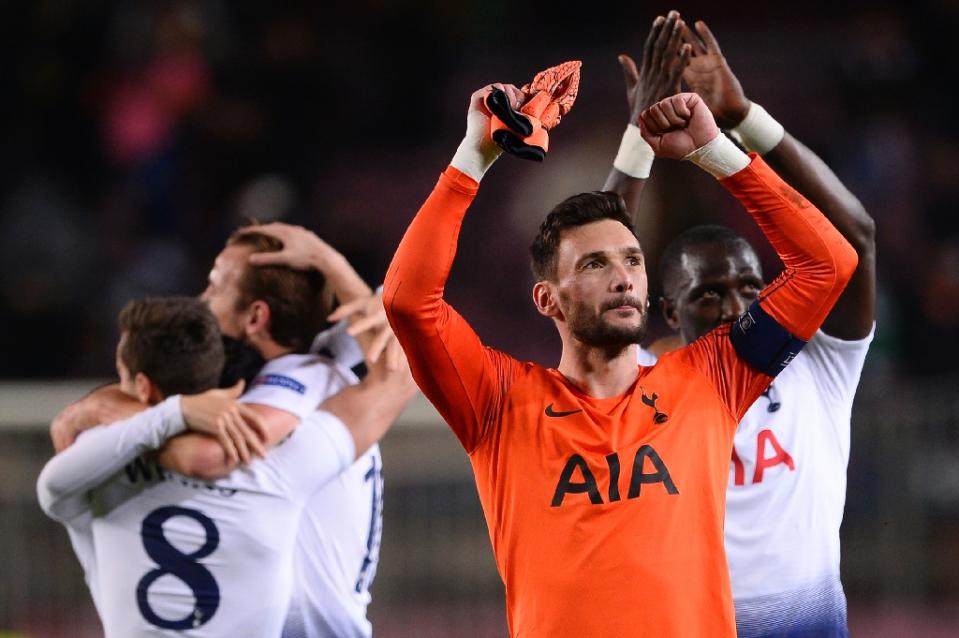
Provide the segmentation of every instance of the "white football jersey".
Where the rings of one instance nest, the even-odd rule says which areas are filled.
[[[90,592],[96,611],[100,615],[99,599],[97,589],[99,585],[97,575],[92,526],[93,519],[91,511],[87,510],[69,520],[69,524],[65,524],[73,550],[83,570],[85,582]]]
[[[85,522],[84,512],[91,512],[96,586],[91,588],[108,638],[147,636],[279,636],[287,612],[291,593],[295,533],[303,506],[315,491],[350,465],[354,457],[352,435],[335,416],[321,411],[313,414],[267,456],[214,482],[201,481],[163,470],[148,456],[140,456],[184,429],[177,396],[130,419],[90,430],[45,467],[37,484],[41,504],[47,513],[68,525]]]
[[[348,334],[349,323],[347,319],[343,319],[326,330],[317,335],[310,348],[310,353],[330,356],[340,366],[351,370],[358,365],[365,362],[363,352],[355,338]]]
[[[741,638],[811,632],[818,636],[846,636],[846,601],[840,582],[840,529],[845,501],[852,404],[872,335],[858,341],[843,341],[819,331],[795,359],[779,374],[765,394],[756,401],[741,421],[735,435],[727,495],[725,542],[736,609],[737,632]]]
[[[365,613],[370,600],[369,589],[376,571],[382,528],[382,501],[383,495],[382,462],[378,446],[374,445],[337,477],[325,485],[310,498],[302,517],[296,543],[294,599],[283,634],[284,638],[351,637],[369,637],[373,632]],[[271,406],[303,417],[312,412],[325,397],[307,400],[297,390],[298,386],[319,387],[325,384],[310,379],[317,369],[303,364],[318,357],[311,355],[289,355],[268,361],[241,401]],[[351,383],[358,382],[354,374],[338,365],[339,376]],[[327,384],[330,395],[340,389]]]

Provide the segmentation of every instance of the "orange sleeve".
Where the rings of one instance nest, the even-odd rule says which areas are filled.
[[[739,357],[729,336],[733,324],[726,324],[720,326],[687,346],[675,352],[685,363],[707,379],[731,414],[735,423],[739,422],[749,408],[774,378],[752,367]],[[668,353],[663,358],[674,354]]]
[[[384,302],[388,319],[407,356],[415,381],[451,427],[468,453],[474,450],[497,417],[502,400],[520,364],[504,353],[484,346],[469,324],[443,298],[445,284],[454,259],[462,220],[478,189],[478,182],[450,165],[446,170],[410,225],[395,254],[384,281]]]
[[[720,181],[742,204],[759,225],[785,265],[784,272],[760,292],[759,303],[763,311],[788,332],[803,341],[808,341],[823,322],[854,272],[859,259],[855,250],[818,210],[775,174],[759,156],[751,153],[751,162],[746,168]],[[678,352],[684,362],[706,376],[737,422],[774,377],[750,366],[735,349],[730,335],[736,324],[728,324],[719,327]]]
[[[760,293],[760,303],[763,309],[784,328],[801,340],[808,341],[823,322],[850,279],[858,263],[858,254],[817,208],[781,179],[758,155],[751,153],[751,165],[720,181],[744,206],[772,245],[785,266],[785,270]]]

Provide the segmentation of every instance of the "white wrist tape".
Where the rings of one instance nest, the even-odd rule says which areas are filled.
[[[777,146],[783,138],[785,133],[783,126],[777,121],[759,104],[752,102],[746,116],[740,124],[730,131],[731,136],[748,150],[763,155]]]
[[[725,178],[738,172],[750,164],[750,158],[728,138],[721,131],[714,139],[690,153],[683,158],[692,162],[718,179]]]
[[[458,147],[450,163],[455,168],[466,174],[478,182],[480,182],[485,173],[503,151],[494,146],[486,153],[477,148],[477,144],[466,137]]]
[[[645,179],[649,177],[655,154],[651,146],[643,139],[639,127],[629,123],[624,134],[616,157],[613,163],[614,168],[623,173],[637,179]]]

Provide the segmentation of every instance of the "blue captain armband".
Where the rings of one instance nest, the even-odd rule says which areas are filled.
[[[772,317],[764,311],[758,301],[753,302],[747,310],[732,326],[730,337],[734,348],[739,356],[754,369],[774,377],[788,364],[792,361],[804,346],[806,342],[792,335]]]

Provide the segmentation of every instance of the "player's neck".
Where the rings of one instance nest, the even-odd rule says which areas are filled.
[[[564,343],[563,354],[557,370],[583,392],[595,398],[606,398],[620,395],[626,392],[635,381],[638,374],[638,370],[636,345],[631,345],[621,348],[603,348],[587,345],[572,338],[569,343]]]
[[[289,354],[293,352],[292,348],[282,346],[271,340],[255,344],[255,347],[265,361],[269,361],[282,356]]]

